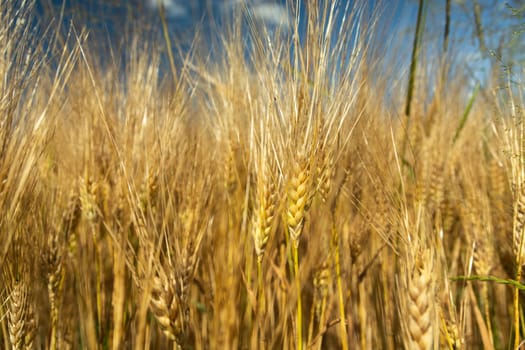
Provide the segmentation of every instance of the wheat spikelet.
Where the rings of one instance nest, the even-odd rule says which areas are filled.
[[[311,181],[311,177],[309,167],[307,162],[302,156],[302,160],[294,163],[291,176],[289,180],[288,190],[287,194],[288,198],[288,203],[286,212],[287,224],[290,236],[294,244],[297,246],[301,235],[305,216],[310,199],[311,191],[310,185]]]
[[[441,331],[442,335],[441,344],[441,348],[458,349],[462,349],[462,341],[457,323],[449,319],[444,319],[443,322]]]
[[[430,281],[429,277],[424,274],[420,274],[412,279],[412,283],[408,291],[410,301],[408,327],[410,335],[410,342],[414,348],[423,349],[430,349],[432,344],[431,323],[431,310],[428,299],[429,296],[427,291]]]
[[[255,212],[253,236],[256,254],[259,260],[261,260],[265,251],[266,245],[268,241],[275,215],[276,201],[277,196],[275,183],[267,180],[261,180],[258,191],[259,193],[257,203],[257,208]]]
[[[444,271],[443,278],[439,284],[437,295],[439,302],[437,306],[439,313],[440,323],[441,325],[440,329],[442,337],[440,337],[440,344],[441,348],[447,347],[450,349],[460,349],[462,344],[462,339],[460,335],[460,329],[457,322],[456,307],[454,303],[454,297],[450,287],[446,271]]]
[[[432,165],[430,173],[429,190],[429,197],[431,206],[431,210],[436,211],[441,207],[444,200],[445,187],[444,184],[444,166],[436,161]]]
[[[369,214],[367,219],[370,223],[381,236],[385,237],[389,236],[393,226],[388,214],[391,207],[390,201],[388,197],[385,193],[380,192],[379,190],[375,190],[374,203],[375,211]],[[348,229],[350,229],[350,223],[348,223]],[[354,238],[354,235],[350,236]]]
[[[58,305],[61,297],[64,275],[62,249],[58,241],[58,236],[56,233],[51,236],[48,245],[47,253],[45,259],[47,271],[47,287],[50,306],[51,330],[51,349],[55,349],[56,345],[57,329],[59,313],[59,309]]]
[[[324,316],[326,309],[326,304],[328,296],[330,283],[330,270],[328,262],[324,261],[320,268],[316,271],[313,282],[314,288],[314,300],[316,301],[314,305],[315,312],[315,316],[318,324],[323,324],[324,320]]]
[[[493,246],[488,239],[490,232],[486,230],[480,230],[478,236],[477,234],[475,249],[474,251],[473,264],[477,274],[485,276],[488,276],[494,267],[495,257]]]
[[[80,199],[77,193],[73,193],[70,197],[67,208],[62,217],[61,228],[61,232],[66,238],[75,231],[80,221],[82,212],[81,209],[81,204]]]
[[[25,332],[24,337],[24,350],[30,350],[34,349],[34,339],[36,334],[37,326],[37,322],[35,313],[32,305],[29,303],[26,318],[24,332]]]
[[[334,158],[332,152],[321,149],[320,152],[322,158],[320,163],[317,167],[317,178],[316,176],[317,184],[317,190],[319,193],[323,202],[327,201],[329,193],[331,189],[334,172]]]
[[[97,191],[97,187],[95,182],[82,180],[80,187],[80,198],[81,208],[82,214],[86,220],[92,222],[96,220],[98,208],[97,207],[97,197],[96,195]]]
[[[181,256],[179,278],[179,284],[180,298],[184,307],[187,307],[187,292],[191,282],[199,260],[200,247],[207,228],[207,222],[203,222],[202,217],[204,217],[203,207],[188,207],[179,214],[184,237],[182,246],[184,247]],[[204,200],[197,205],[204,205],[208,202]],[[185,314],[188,312],[185,309]]]
[[[444,198],[439,209],[441,216],[442,223],[441,226],[445,235],[450,233],[453,229],[457,218],[457,211],[454,204],[453,198],[448,194],[450,194],[447,190],[447,194]]]
[[[24,339],[27,325],[26,322],[26,318],[29,311],[28,308],[28,293],[26,284],[23,282],[15,282],[10,295],[9,303],[8,324],[9,338],[13,349],[20,350],[24,348],[25,343]]]
[[[426,207],[429,199],[429,193],[430,173],[432,165],[431,162],[431,152],[429,149],[430,145],[424,143],[420,152],[421,161],[418,168],[416,169],[417,173],[415,191],[415,198],[416,202]]]
[[[489,163],[489,181],[491,198],[492,202],[498,213],[505,212],[505,195],[507,191],[506,175],[504,168],[497,159],[493,158]]]
[[[475,199],[476,206],[468,200],[462,207],[462,212],[464,212],[462,221],[465,227],[465,231],[470,241],[474,243],[473,262],[474,268],[477,274],[485,276],[489,274],[493,267],[495,259],[493,247],[491,240],[492,234],[490,230],[492,226],[489,217],[482,212],[485,200],[479,197]]]
[[[181,313],[182,313],[185,321],[188,321],[189,315],[189,308],[188,304],[189,290],[191,283],[193,279],[194,272],[199,258],[198,253],[198,249],[193,249],[190,247],[183,256],[182,261],[178,287]]]
[[[114,218],[121,226],[126,227],[131,223],[131,217],[130,208],[127,202],[125,191],[120,185],[115,196],[115,202],[113,216]]]
[[[513,241],[513,250],[517,264],[522,266],[525,262],[524,232],[525,224],[525,186],[521,185],[517,192],[514,209],[514,214]]]
[[[156,208],[156,199],[158,192],[158,176],[154,172],[150,171],[147,176],[146,179],[141,186],[140,195],[139,193],[140,204],[141,210],[145,213],[149,209],[155,212]]]
[[[233,145],[229,145],[225,163],[225,171],[224,186],[228,194],[232,195],[236,189],[238,184],[237,175],[236,153],[236,149]]]
[[[62,217],[61,230],[67,245],[67,255],[71,258],[76,254],[77,242],[77,236],[76,231],[82,217],[82,208],[81,201],[80,197],[78,193],[74,192],[70,197],[69,201],[68,206]]]
[[[79,224],[82,215],[80,197],[75,193],[70,195],[67,207],[61,218],[60,226],[58,229],[54,229],[47,243],[47,249],[45,257],[47,284],[47,290],[50,306],[51,332],[51,337],[50,348],[55,349],[60,348],[58,341],[59,307],[60,299],[62,298],[63,284],[65,276],[64,261],[64,252],[65,250],[64,243],[69,244],[69,254],[74,255],[76,240],[75,232]]]
[[[327,257],[323,262],[316,270],[313,277],[313,283],[314,291],[308,331],[308,336],[307,338],[309,346],[313,346],[313,341],[314,329],[319,329],[325,322],[326,308],[330,283],[330,270]],[[319,336],[319,341],[321,340]]]

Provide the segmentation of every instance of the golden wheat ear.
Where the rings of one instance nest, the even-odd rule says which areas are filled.
[[[309,164],[307,157],[301,157],[301,159],[293,163],[292,172],[289,179],[287,195],[288,199],[288,203],[286,211],[286,221],[288,228],[290,237],[294,245],[298,247],[302,231],[305,217],[309,202],[311,198],[311,177]]]
[[[421,252],[416,261],[407,266],[406,274],[408,278],[406,294],[407,310],[407,314],[408,339],[407,337],[408,348],[426,350],[432,349],[434,345],[434,332],[433,328],[436,324],[435,319],[435,308],[432,269],[432,262],[428,253]]]
[[[17,350],[28,349],[32,349],[37,327],[36,322],[36,317],[29,295],[29,290],[27,282],[23,281],[18,281],[13,283],[12,289],[9,298],[8,325],[9,338],[12,348]]]
[[[158,276],[153,279],[153,283],[151,295],[151,309],[155,317],[160,325],[162,330],[166,336],[177,343],[180,343],[183,332],[183,321],[181,318],[181,307],[179,298],[176,289],[176,279],[173,277],[160,277]]]

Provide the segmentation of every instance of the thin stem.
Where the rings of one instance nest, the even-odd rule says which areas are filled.
[[[297,339],[297,350],[303,350],[302,329],[302,313],[301,290],[301,285],[299,273],[299,267],[298,248],[299,242],[292,240],[292,246],[294,269],[297,297],[296,323]]]
[[[344,301],[342,281],[341,274],[340,257],[339,250],[339,238],[335,224],[332,227],[332,248],[333,254],[336,273],[337,286],[338,290],[339,313],[341,321],[339,326],[342,345],[342,350],[348,350],[348,338],[346,326],[346,321]]]
[[[487,51],[487,47],[485,41],[483,26],[481,20],[482,15],[481,12],[481,8],[478,1],[477,0],[473,0],[474,10],[474,17],[476,33],[477,36],[479,41],[480,49],[483,55],[485,55]]]
[[[263,277],[262,266],[262,256],[258,256],[257,259],[257,264],[258,286],[258,303],[259,307],[258,308],[261,315],[263,315],[265,310],[264,289]]]
[[[174,60],[169,31],[166,19],[164,6],[162,2],[159,0],[159,14],[161,21],[163,33],[165,41],[170,67],[173,77],[175,83],[177,79],[177,71]]]
[[[414,37],[410,67],[405,110],[405,117],[406,121],[405,128],[406,132],[403,141],[401,152],[402,159],[404,159],[407,145],[411,118],[410,119],[412,101],[415,88],[415,81],[418,59],[425,23],[425,0],[419,0],[419,4],[416,27],[416,31]]]
[[[321,333],[323,328],[326,322],[325,318],[327,299],[326,295],[324,296],[323,297],[321,307],[321,313],[319,317],[319,320],[318,325],[319,323],[318,329],[320,330],[317,330]],[[322,343],[322,334],[321,334],[321,338],[318,343],[318,349],[321,349]]]
[[[485,315],[486,322],[491,344],[494,344],[494,340],[492,328],[492,324],[490,316],[490,307],[488,293],[488,285],[484,284],[482,288],[483,302],[484,311]]]
[[[443,52],[446,56],[446,54],[448,50],[449,37],[450,29],[451,7],[451,0],[446,0],[445,21],[444,39],[443,42]]]
[[[514,349],[519,349],[520,343],[520,323],[519,300],[519,290],[518,288],[514,288],[514,322],[515,336]],[[522,267],[521,263],[518,263],[516,277],[516,281],[521,281]],[[518,257],[518,261],[520,260]]]
[[[307,347],[310,347],[312,343],[315,315],[315,307],[317,300],[315,293],[314,295],[312,305],[310,312],[310,316],[308,329],[307,338]]]
[[[264,337],[263,322],[263,318],[265,314],[265,308],[266,310],[265,304],[264,285],[263,281],[262,260],[262,256],[258,256],[257,259],[258,290],[257,305],[258,312],[257,316],[258,322],[258,342],[260,345],[264,345]]]

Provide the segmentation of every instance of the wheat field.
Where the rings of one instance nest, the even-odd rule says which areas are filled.
[[[48,30],[46,46],[32,31],[30,0],[19,8],[0,0],[0,341],[6,349],[517,349],[525,339],[522,266],[525,262],[525,137],[521,89],[499,89],[509,78],[495,68],[494,79],[476,93],[470,92],[463,76],[447,76],[447,58],[436,59],[436,77],[421,69],[409,114],[405,113],[403,82],[392,68],[388,79],[380,70],[387,66],[369,40],[380,32],[376,22],[363,20],[360,7],[345,9],[331,2],[308,1],[304,40],[298,40],[299,24],[291,25],[291,33],[269,32],[248,17],[249,46],[241,33],[244,21],[236,20],[220,39],[221,52],[211,60],[197,42],[190,52],[166,56],[165,41],[144,41],[139,32],[129,40],[126,63],[103,63],[86,30],[72,26],[61,32]]]

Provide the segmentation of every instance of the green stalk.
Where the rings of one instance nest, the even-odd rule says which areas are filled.
[[[494,282],[503,285],[508,285],[513,287],[518,290],[525,290],[525,286],[516,280],[499,278],[494,276],[488,276],[473,275],[469,276],[463,276],[451,277],[450,280],[455,282],[460,281],[471,281]]]
[[[419,4],[416,27],[416,32],[414,38],[409,75],[409,79],[407,91],[407,95],[405,109],[406,124],[405,126],[406,130],[401,151],[402,160],[405,156],[405,152],[408,141],[408,133],[410,122],[410,116],[411,108],[415,86],[415,80],[419,53],[423,34],[425,25],[426,10],[425,1],[423,0],[419,0]]]
[[[481,13],[481,8],[478,1],[477,0],[473,0],[474,10],[474,18],[476,33],[477,36],[479,41],[480,49],[483,55],[486,55],[487,51],[487,47],[485,41],[482,22],[481,21],[482,14]]]
[[[520,221],[519,217],[520,211],[520,203],[522,199],[521,197],[522,193],[522,188],[518,193],[517,199],[515,203],[514,212],[513,229],[514,235],[519,234],[519,245],[515,260],[516,264],[516,282],[521,283],[522,267],[524,262],[522,256],[524,249],[524,245],[525,241],[524,236],[525,232],[522,226],[520,230],[518,230],[518,224]],[[514,345],[514,349],[520,349],[520,310],[519,293],[520,293],[518,288],[514,288],[514,326],[515,334]]]
[[[470,97],[465,110],[463,114],[457,129],[456,130],[453,140],[454,144],[457,140],[461,132],[465,125],[473,105],[478,92],[479,92],[479,84],[477,84],[471,96]]]
[[[443,42],[443,52],[445,56],[448,50],[449,37],[450,29],[451,8],[451,0],[446,0],[445,21],[444,39]]]
[[[163,32],[164,37],[166,44],[167,52],[170,65],[170,68],[172,72],[173,77],[175,84],[177,81],[177,72],[173,55],[170,38],[169,36],[169,32],[166,19],[164,5],[159,0],[159,14],[161,21]]]

